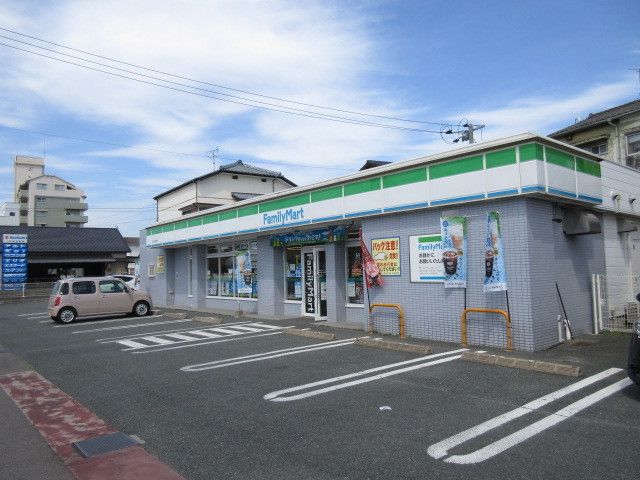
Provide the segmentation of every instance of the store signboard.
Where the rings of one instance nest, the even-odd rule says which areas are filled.
[[[313,252],[304,253],[304,293],[305,313],[310,314],[315,314],[315,287],[314,264],[314,256]]]
[[[20,289],[27,280],[28,260],[28,255],[27,234],[3,234],[2,253],[2,286],[3,290],[7,290]]]
[[[444,275],[442,238],[440,233],[434,233],[412,236],[409,237],[411,282],[418,283],[423,283],[444,282]]]
[[[467,272],[466,240],[467,236],[467,218],[462,216],[441,217],[442,254],[444,269],[444,284],[445,288],[466,288]]]
[[[275,247],[295,245],[306,245],[326,243],[341,241],[346,240],[346,227],[342,226],[305,232],[301,232],[279,235],[273,235],[271,238],[271,246]]]
[[[505,265],[504,262],[504,252],[502,234],[500,223],[499,212],[489,212],[487,216],[487,228],[484,253],[483,255],[485,267],[485,275],[483,285],[484,292],[503,291],[507,290]]]
[[[155,274],[164,274],[165,272],[165,256],[157,256],[156,259],[156,263]]]
[[[400,255],[400,241],[399,237],[393,237],[391,238],[386,238],[372,239],[371,244],[371,253],[373,258],[377,265],[382,276],[401,276]]]

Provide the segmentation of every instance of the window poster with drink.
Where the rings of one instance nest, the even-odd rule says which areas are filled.
[[[484,253],[485,271],[485,276],[483,286],[484,292],[501,291],[507,290],[503,243],[498,212],[489,212],[487,216],[487,230]]]
[[[466,288],[467,272],[466,249],[467,225],[467,221],[466,217],[461,216],[441,217],[441,230],[442,256],[444,267],[444,284],[445,288]]]
[[[252,269],[251,254],[249,250],[236,250],[236,286],[238,294],[252,294],[252,277],[253,273]]]
[[[372,247],[371,249],[373,258],[377,265],[380,271],[380,274],[384,276],[401,276],[400,257],[400,240],[398,236],[393,238],[388,238],[372,239],[371,243]]]

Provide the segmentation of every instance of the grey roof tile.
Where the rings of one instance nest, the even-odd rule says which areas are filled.
[[[610,119],[638,112],[640,112],[640,100],[636,100],[590,115],[585,119],[572,125],[559,130],[553,133],[549,134],[549,137],[555,138],[561,136],[593,126],[605,122]]]
[[[0,234],[28,234],[28,248],[30,253],[126,253],[131,251],[117,228],[96,228],[84,227],[74,228],[56,227],[0,226]]]

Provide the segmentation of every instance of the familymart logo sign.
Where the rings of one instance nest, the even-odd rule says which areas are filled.
[[[292,208],[280,210],[275,213],[269,214],[263,214],[263,225],[268,226],[274,226],[285,225],[293,222],[297,222],[301,221],[305,219],[304,213],[304,209],[302,206],[301,208],[295,209]]]

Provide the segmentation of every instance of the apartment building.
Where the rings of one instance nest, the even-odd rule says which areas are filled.
[[[616,163],[640,170],[640,100],[635,100],[600,112],[588,114],[588,117],[549,135],[552,138],[581,148]]]
[[[20,226],[68,227],[81,227],[89,221],[86,212],[88,206],[85,193],[75,185],[57,176],[44,174],[44,160],[38,157],[16,156],[14,164],[14,189],[15,201],[19,204]]]

